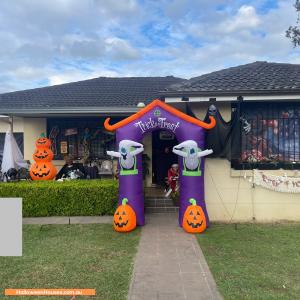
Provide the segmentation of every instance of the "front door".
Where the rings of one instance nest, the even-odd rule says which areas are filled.
[[[172,150],[173,146],[177,145],[178,143],[176,138],[173,134],[166,131],[161,130],[159,131],[154,131],[152,134],[152,173],[153,171],[152,178],[152,182],[159,185],[164,186],[168,171],[172,164],[178,163],[178,156],[173,153]]]

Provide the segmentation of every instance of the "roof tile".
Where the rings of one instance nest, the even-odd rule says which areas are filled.
[[[134,107],[140,102],[149,103],[154,99],[160,96],[159,92],[171,84],[178,83],[185,79],[178,78],[171,76],[165,77],[133,77],[115,78],[103,77],[82,81],[40,88],[0,94],[0,109],[35,109],[52,108],[57,109],[61,108],[76,107]]]
[[[273,93],[291,90],[291,92],[300,89],[300,64],[274,63],[258,61],[253,63],[225,69],[202,75],[183,82],[172,85],[167,89],[166,95],[169,93],[173,93],[194,92],[192,93],[211,92],[252,92],[263,90],[267,92]]]

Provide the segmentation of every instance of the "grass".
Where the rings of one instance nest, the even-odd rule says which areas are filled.
[[[133,261],[137,248],[140,233],[139,229],[127,234],[121,234],[114,231],[111,225],[105,224],[95,225],[23,225],[23,257],[0,257],[0,299],[12,299],[12,297],[2,297],[6,288],[95,288],[97,296],[84,297],[84,299],[126,299],[129,287],[133,266]],[[44,300],[49,299],[68,299],[72,297],[44,297],[33,297]],[[34,299],[31,297],[18,297],[22,299]]]
[[[213,224],[204,234],[197,237],[221,293],[225,299],[300,299],[300,224],[288,224],[261,225],[251,224],[225,225]]]

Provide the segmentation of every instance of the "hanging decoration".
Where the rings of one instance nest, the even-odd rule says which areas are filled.
[[[52,161],[54,155],[51,149],[50,150],[51,145],[51,141],[44,136],[44,134],[42,134],[40,138],[36,140],[36,149],[33,155],[33,160],[34,158],[35,162],[31,167],[30,170],[30,175],[33,181],[34,180],[51,180],[56,176],[57,172],[56,168],[54,166],[51,161]]]
[[[262,171],[256,170],[253,171],[253,176],[254,184],[272,190],[280,192],[289,193],[300,193],[300,177],[289,177],[285,174],[284,176],[280,176],[276,175],[266,174]]]
[[[53,152],[54,156],[58,155],[57,154],[57,138],[59,134],[60,131],[58,126],[54,126],[51,130],[49,136],[49,138],[51,142],[51,149]]]

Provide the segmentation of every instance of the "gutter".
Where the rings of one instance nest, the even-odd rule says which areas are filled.
[[[38,116],[61,115],[102,115],[106,116],[121,115],[126,115],[131,114],[136,112],[140,109],[136,107],[72,107],[52,108],[32,108],[20,109],[16,108],[10,109],[0,108],[0,114],[7,114],[11,115],[12,114],[16,116],[30,116],[34,117]]]
[[[205,96],[241,96],[239,95],[246,96],[253,96],[262,95],[275,96],[286,95],[284,96],[293,95],[299,95],[300,93],[300,89],[296,89],[294,90],[280,90],[276,91],[264,90],[242,90],[234,91],[230,90],[226,91],[219,91],[215,90],[209,91],[183,91],[185,90],[179,91],[160,91],[160,95],[166,97],[185,97],[194,96],[198,97]]]

